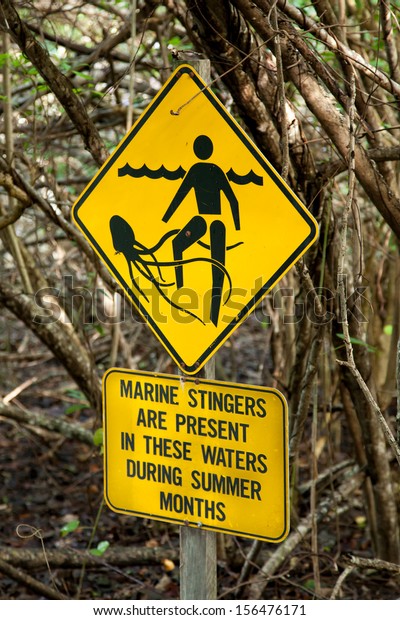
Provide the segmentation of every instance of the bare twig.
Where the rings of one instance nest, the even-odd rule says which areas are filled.
[[[355,568],[364,568],[368,570],[374,569],[378,571],[387,571],[395,575],[400,575],[400,565],[374,558],[363,558],[351,555],[345,559],[344,562],[346,566],[338,579],[332,592],[330,598],[332,600],[336,599],[344,581]]]
[[[323,341],[322,336],[322,328],[318,327],[315,331],[315,335],[312,343],[307,365],[307,369],[303,380],[301,394],[298,406],[294,416],[293,425],[290,438],[290,457],[292,462],[295,461],[303,434],[304,427],[308,416],[315,376],[316,377],[318,361],[322,346]]]
[[[360,568],[373,569],[380,571],[385,570],[395,574],[400,574],[400,565],[389,562],[375,558],[364,558],[351,555],[344,561],[351,566]]]
[[[64,569],[81,568],[84,560],[87,568],[92,568],[110,566],[128,567],[138,565],[158,565],[165,559],[169,559],[175,562],[179,562],[179,550],[168,547],[154,547],[134,546],[124,547],[111,545],[103,556],[98,557],[85,550],[68,547],[60,549],[46,549],[47,560],[53,569],[58,568]],[[29,571],[46,568],[46,561],[41,550],[24,548],[14,548],[9,546],[0,548],[0,559],[10,565],[23,568]]]
[[[337,360],[337,363],[348,367],[355,378],[365,397],[372,409],[376,414],[381,425],[383,431],[388,442],[399,465],[400,465],[400,448],[383,415],[378,405],[372,395],[370,390],[364,380],[354,363]]]
[[[91,120],[83,103],[76,94],[69,80],[59,70],[52,60],[47,50],[35,38],[27,26],[21,19],[13,4],[10,0],[2,0],[2,11],[0,16],[3,27],[8,30],[23,52],[37,69],[40,74],[58,99],[83,139],[86,147],[96,162],[100,165],[108,158],[108,152],[98,131]]]
[[[347,244],[348,217],[351,212],[354,199],[354,192],[356,176],[355,173],[355,130],[354,123],[355,107],[354,103],[356,94],[355,89],[355,77],[353,71],[350,83],[349,124],[348,188],[348,193],[345,207],[343,211],[341,226],[341,238],[338,265],[338,288],[340,313],[343,330],[346,355],[347,361],[343,361],[337,360],[339,364],[347,366],[356,380],[372,410],[375,412],[381,425],[386,438],[400,466],[400,449],[382,413],[371,392],[360,373],[355,363],[352,344],[349,329],[345,284],[345,259]]]
[[[30,411],[25,411],[14,406],[0,402],[0,416],[31,426],[45,429],[49,431],[58,433],[65,437],[72,439],[76,439],[88,445],[93,447],[93,433],[86,429],[81,425],[65,421],[58,417],[56,418],[51,417],[47,414],[41,414]]]
[[[348,219],[351,212],[354,197],[355,177],[355,162],[354,158],[355,154],[355,135],[354,120],[355,106],[354,104],[356,95],[355,88],[355,76],[353,71],[350,87],[351,93],[349,107],[349,147],[348,170],[348,193],[345,207],[343,211],[341,225],[341,233],[338,263],[338,288],[341,318],[343,325],[344,341],[348,365],[356,369],[354,360],[352,343],[350,338],[349,327],[347,316],[347,308],[345,286],[345,260],[347,245],[347,241]]]
[[[276,0],[278,8],[297,23],[301,28],[310,32],[318,39],[328,46],[332,50],[340,54],[346,60],[350,62],[367,77],[387,91],[400,96],[400,84],[387,76],[385,73],[375,66],[368,63],[363,56],[345,45],[338,39],[330,34],[330,32],[304,13],[300,8],[295,7],[292,3],[288,3],[287,0]],[[263,8],[264,0],[257,0],[256,4]]]
[[[393,32],[390,1],[386,0],[382,0],[379,4],[383,34],[390,71],[392,79],[398,83],[400,82],[400,73],[398,52],[396,47],[396,43]]]
[[[337,580],[337,581],[332,591],[330,598],[331,600],[335,600],[337,597],[340,591],[340,589],[342,585],[347,577],[354,569],[355,568],[351,566],[347,566],[341,574]]]
[[[300,521],[297,526],[286,539],[268,559],[253,578],[247,594],[249,599],[257,600],[261,598],[264,589],[271,578],[300,542],[309,534],[312,525],[313,515],[310,513]],[[343,511],[350,509],[347,499],[363,484],[364,478],[364,474],[360,472],[356,474],[352,474],[350,478],[344,481],[338,489],[331,496],[320,502],[318,507],[316,516],[318,521],[323,518],[328,519],[332,513],[336,515],[342,510]],[[343,504],[343,509],[338,508],[339,504]]]
[[[10,577],[14,580],[21,584],[51,600],[67,600],[67,597],[41,582],[20,569],[13,567],[2,559],[0,559],[0,572]]]
[[[312,519],[311,530],[311,547],[313,571],[316,595],[319,596],[321,588],[320,573],[318,553],[318,528],[317,505],[317,488],[318,468],[317,445],[318,417],[318,371],[314,379],[314,387],[313,410],[312,422],[311,441],[311,481],[310,504],[310,511]]]
[[[274,4],[271,11],[271,20],[272,26],[276,33],[274,41],[277,73],[277,79],[279,99],[280,111],[281,138],[282,160],[281,176],[286,181],[288,177],[289,169],[289,145],[286,106],[285,89],[280,42],[280,36],[278,24],[276,4]]]
[[[400,340],[399,338],[397,349],[397,412],[396,417],[397,437],[397,444],[400,448]]]
[[[3,50],[6,57],[3,69],[3,75],[5,99],[4,106],[5,131],[6,153],[7,164],[11,164],[14,156],[14,136],[13,132],[11,72],[9,53],[10,49],[9,33],[3,33]],[[5,232],[8,243],[21,277],[25,291],[30,294],[34,292],[21,247],[21,243],[17,236],[13,226],[11,224]],[[21,206],[15,207],[14,198],[10,192],[9,197],[9,211],[15,218],[15,214],[22,213],[23,210]]]

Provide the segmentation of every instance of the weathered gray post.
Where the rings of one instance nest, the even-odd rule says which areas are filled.
[[[201,529],[195,529],[191,527],[180,526],[180,600],[215,600],[217,596],[217,533]],[[211,379],[215,377],[215,360],[211,359],[205,366],[204,374],[206,379]]]
[[[216,577],[217,567],[217,534],[200,528],[196,530],[192,527],[180,526],[180,600],[215,600],[217,596],[217,581]],[[194,58],[192,54],[186,54],[179,52],[173,61],[174,69],[181,64],[187,64],[192,66],[207,84],[210,80],[210,63],[208,59]],[[215,379],[215,360],[211,359],[204,367],[204,378],[209,379]]]

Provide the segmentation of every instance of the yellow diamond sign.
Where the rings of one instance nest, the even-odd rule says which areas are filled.
[[[81,195],[73,207],[73,219],[178,365],[188,374],[196,373],[314,241],[317,235],[317,224],[311,215],[194,70],[188,66],[181,66],[174,73]]]

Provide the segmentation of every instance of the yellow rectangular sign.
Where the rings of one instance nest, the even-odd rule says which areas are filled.
[[[208,529],[278,543],[287,536],[289,528],[287,415],[287,405],[282,393],[270,388],[113,368],[104,375],[103,384],[105,499],[110,509],[116,512]]]

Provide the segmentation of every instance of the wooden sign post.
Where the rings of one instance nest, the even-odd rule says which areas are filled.
[[[216,600],[217,596],[217,533],[199,528],[198,530],[187,526],[180,526],[180,596],[181,600]],[[204,367],[203,374],[206,379],[215,379],[215,358],[212,358]]]
[[[180,600],[216,600],[217,596],[217,533],[204,530],[198,530],[185,526],[180,526]],[[179,52],[179,56],[174,63],[174,69],[181,64],[189,64],[194,68],[207,85],[210,81],[210,61],[206,59],[194,59]],[[202,373],[206,379],[215,379],[215,359],[211,358],[205,365]]]

